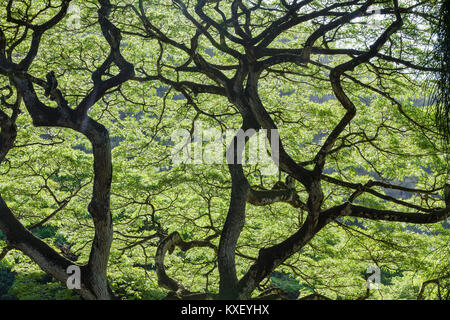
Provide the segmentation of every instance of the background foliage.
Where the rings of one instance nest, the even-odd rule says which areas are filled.
[[[195,101],[201,113],[177,91],[158,81],[131,81],[112,91],[89,112],[90,116],[107,127],[113,140],[112,210],[114,225],[114,239],[108,270],[111,286],[115,293],[126,299],[162,299],[167,292],[158,287],[153,258],[161,235],[179,231],[184,241],[206,238],[218,232],[223,224],[228,208],[231,185],[226,165],[189,164],[174,166],[171,160],[172,145],[171,134],[178,128],[193,129],[193,118],[204,126],[222,130],[239,128],[240,117],[235,107],[223,98],[211,95],[198,95]],[[366,295],[366,271],[369,266],[378,266],[381,270],[382,288],[370,292],[370,299],[416,299],[424,281],[448,275],[450,260],[449,223],[420,226],[403,223],[380,222],[351,218],[341,218],[324,229],[306,246],[277,269],[255,295],[268,288],[283,288],[292,300],[315,292],[334,299],[357,299]],[[325,169],[327,175],[355,183],[365,183],[369,178],[419,189],[436,189],[448,181],[448,160],[442,152],[441,140],[422,128],[433,128],[435,120],[421,100],[425,94],[420,75],[400,68],[394,64],[375,60],[372,66],[360,66],[350,74],[359,80],[381,88],[402,105],[397,107],[391,100],[349,80],[345,80],[346,89],[355,101],[359,112],[344,134],[347,138],[341,142],[350,145],[333,154]],[[22,112],[17,120],[18,134],[16,144],[0,167],[0,193],[22,223],[27,227],[58,211],[44,226],[32,231],[47,243],[82,263],[87,261],[93,234],[92,220],[86,209],[92,187],[92,154],[86,139],[68,129],[34,128],[28,113]],[[283,142],[294,159],[299,162],[310,160],[320,148],[328,131],[337,124],[344,112],[327,83],[327,69],[312,65],[306,69],[296,65],[281,65],[289,74],[267,73],[259,88],[264,103],[278,125]],[[48,70],[54,70],[61,90],[70,103],[74,103],[90,89],[91,72],[104,60],[108,47],[95,21],[96,2],[92,1],[73,1],[81,10],[81,27],[73,30],[63,21],[42,39],[41,48],[30,73],[43,79]],[[278,203],[261,208],[248,205],[246,225],[238,244],[237,275],[242,276],[261,247],[273,245],[296,231],[303,222],[305,213],[286,204]],[[12,251],[0,261],[0,299],[81,299],[78,295],[46,275],[29,259],[17,251]],[[218,292],[217,256],[210,248],[196,248],[186,252],[176,251],[165,259],[167,272],[194,291]],[[121,11],[112,18],[124,31],[123,55],[137,68],[152,73],[159,58],[169,65],[180,65],[186,58],[174,49],[166,45],[162,53],[159,42],[134,35],[138,24],[131,12]],[[170,1],[146,1],[150,18],[159,21],[162,31],[180,41],[190,38],[195,30],[187,25]],[[393,37],[393,42],[400,42],[411,59],[419,64],[426,62],[429,40],[429,22],[406,19],[403,34]],[[410,203],[432,207],[443,205],[439,190],[428,196],[379,188],[379,192]],[[380,21],[371,25],[356,23],[340,30],[341,43],[352,45],[355,37],[370,39],[371,32],[390,22]],[[260,176],[259,165],[245,165],[245,173],[253,185],[269,189],[278,180],[278,176]],[[324,182],[325,207],[336,206],[349,197],[349,190]],[[313,25],[305,24],[293,28],[277,46],[296,46],[311,32]],[[445,278],[425,288],[424,299],[449,299],[450,281]],[[358,203],[381,209],[401,209],[401,205],[365,194],[358,199]],[[206,42],[198,47],[210,61],[219,64],[232,64],[230,57],[211,50]],[[381,81],[373,75],[377,71],[392,72]],[[181,78],[203,81],[202,76],[181,74]],[[32,9],[37,11],[47,1],[33,1]],[[163,68],[168,79],[177,76],[171,68]],[[331,67],[341,62],[339,57],[323,63]],[[374,137],[373,143],[357,143],[363,137]],[[261,13],[261,22],[270,17],[270,12]],[[6,1],[1,0],[0,8],[2,18]],[[299,189],[300,200],[306,201],[306,194]],[[0,249],[7,245],[0,235]],[[62,209],[58,209],[63,200],[69,201]],[[125,5],[128,1],[117,1],[117,5]],[[219,245],[217,236],[212,242]]]

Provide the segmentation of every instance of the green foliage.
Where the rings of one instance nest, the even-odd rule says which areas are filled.
[[[55,237],[58,229],[59,228],[55,226],[51,226],[47,225],[48,226],[39,227],[33,230],[34,235],[42,239],[51,238]]]
[[[18,274],[13,284],[8,293],[16,297],[20,300],[79,300],[80,296],[73,291],[68,289],[58,282],[52,280],[48,281],[43,273],[30,273],[26,274]]]
[[[160,237],[152,235],[178,231],[185,241],[212,238],[211,242],[218,247],[220,231],[228,211],[231,183],[226,163],[210,165],[190,164],[174,165],[171,156],[173,140],[171,136],[175,129],[192,130],[193,119],[224,134],[226,129],[240,128],[242,118],[225,97],[206,94],[195,96],[196,109],[173,88],[156,80],[146,82],[130,81],[108,94],[89,111],[89,116],[106,126],[112,139],[113,176],[111,198],[112,218],[115,232],[107,274],[113,291],[122,299],[161,299],[167,293],[158,286],[153,263]],[[448,158],[443,157],[441,140],[423,128],[433,128],[434,121],[425,108],[416,105],[424,95],[423,80],[394,63],[374,58],[369,66],[360,66],[347,74],[366,86],[344,78],[343,87],[357,107],[357,113],[352,124],[345,129],[337,143],[340,149],[331,155],[324,172],[332,178],[355,184],[377,179],[416,189],[437,189],[448,181]],[[356,299],[366,293],[365,270],[376,264],[382,271],[382,289],[370,293],[370,299],[415,299],[423,282],[448,273],[450,262],[450,230],[439,223],[424,227],[343,217],[325,227],[307,245],[281,265],[270,278],[271,285],[301,296],[316,292],[338,299]],[[92,191],[92,148],[85,136],[68,129],[34,127],[28,112],[22,112],[17,119],[18,132],[17,141],[0,167],[0,193],[22,223],[28,227],[56,212],[52,219],[32,232],[54,248],[59,244],[70,244],[72,252],[80,255],[77,263],[88,262],[94,232],[92,219],[87,210]],[[257,87],[262,101],[278,126],[285,149],[296,162],[309,161],[314,158],[330,131],[345,114],[345,110],[333,96],[328,77],[329,69],[349,58],[343,55],[329,60],[326,69],[318,66],[326,56],[319,55],[315,63],[304,66],[285,63],[278,67],[289,72],[285,75],[265,74]],[[43,36],[41,46],[30,74],[43,80],[50,69],[56,71],[59,87],[72,107],[92,88],[91,72],[107,57],[108,48],[94,17],[96,3],[88,1],[71,1],[81,7],[81,30],[67,30],[65,20]],[[261,249],[282,242],[302,226],[307,213],[284,202],[262,207],[247,205],[246,225],[237,244],[237,275],[243,276]],[[188,58],[186,53],[164,44],[161,49],[157,40],[133,36],[140,24],[128,10],[114,16],[114,24],[126,31],[123,55],[135,64],[135,69],[151,74],[156,72],[156,60],[161,59],[164,65],[161,71],[168,79],[213,84],[203,74],[176,72],[172,66],[181,66]],[[36,264],[14,250],[4,259],[14,266],[13,271],[0,264],[0,298],[35,299],[80,299],[78,295],[53,280],[45,281]],[[195,248],[183,253],[178,249],[165,260],[167,273],[193,291],[217,293],[219,284],[216,253],[210,248]],[[404,29],[381,53],[399,53],[418,65],[427,61],[427,44],[430,38],[418,28],[427,26],[427,20],[405,17]],[[392,195],[410,205],[423,205],[433,209],[444,205],[437,191],[429,195],[400,193],[380,187],[376,189],[386,200],[368,193],[362,195],[354,202],[372,208],[413,212],[417,210],[388,200]],[[184,20],[171,1],[159,1],[146,8],[147,18],[158,22],[162,31],[177,41],[188,43],[196,31],[180,22]],[[342,27],[336,35],[343,47],[365,50],[388,21],[374,25],[358,22]],[[297,25],[287,32],[284,41],[274,41],[273,48],[300,48],[315,27],[312,23]],[[326,209],[347,201],[354,190],[322,180]],[[210,63],[228,66],[237,64],[235,59],[214,49],[204,37],[200,37],[198,51]],[[270,190],[279,177],[260,175],[261,164],[247,165],[243,169],[252,186]],[[277,16],[277,10],[267,10],[258,15],[257,21],[262,27]],[[424,294],[427,299],[438,299],[446,296],[431,286]],[[21,43],[13,60],[23,57],[28,48]],[[307,192],[297,183],[300,201],[307,202]],[[0,21],[4,23],[6,0],[0,0]],[[36,85],[37,93],[44,103],[55,105],[43,95],[43,89]],[[206,12],[216,19],[222,18],[211,6]],[[44,1],[33,1],[32,11],[36,13]],[[321,1],[312,1],[311,10],[321,8]],[[0,231],[0,249],[6,245],[4,236]],[[121,6],[136,1],[110,1]],[[68,199],[67,205],[59,211],[62,199]],[[7,79],[0,76],[0,87],[7,83]],[[6,30],[7,39],[13,37],[12,30]],[[51,12],[45,12],[38,20],[46,18]],[[232,77],[232,71],[225,70],[223,74]]]
[[[270,278],[273,287],[279,288],[291,295],[297,295],[299,291],[301,291],[305,287],[304,285],[300,285],[298,281],[291,277],[291,275],[287,274],[283,274],[278,272],[274,272]]]
[[[134,300],[158,300],[163,298],[167,295],[163,290],[159,289],[156,284],[149,280],[147,276],[141,272],[138,271],[131,274],[126,274],[114,273],[114,275],[110,274],[111,284],[113,290],[121,299]],[[137,270],[134,268],[130,269],[131,270]]]

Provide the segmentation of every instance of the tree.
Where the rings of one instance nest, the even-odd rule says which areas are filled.
[[[59,281],[66,283],[68,267],[75,263],[57,252],[54,247],[29,231],[52,220],[78,228],[67,215],[74,214],[79,223],[86,205],[93,223],[94,234],[79,229],[76,237],[82,252],[93,236],[90,252],[83,255],[81,296],[88,299],[108,299],[114,296],[108,283],[107,270],[115,225],[120,249],[113,248],[112,265],[124,257],[132,260],[140,246],[148,266],[147,246],[152,243],[158,285],[180,296],[203,297],[166,273],[166,254],[178,248],[187,253],[178,257],[211,269],[206,274],[206,292],[217,266],[218,292],[213,297],[248,300],[277,269],[290,266],[295,274],[299,267],[288,261],[304,254],[310,244],[334,224],[349,231],[348,217],[396,223],[383,225],[391,231],[405,223],[423,225],[447,220],[450,210],[440,193],[448,181],[448,156],[445,151],[446,133],[423,104],[429,79],[443,70],[429,61],[433,46],[432,27],[437,24],[441,3],[434,1],[252,1],[110,1],[76,3],[83,18],[79,30],[67,30],[69,0],[53,5],[49,2],[5,1],[0,37],[0,71],[3,91],[1,119],[0,159],[9,175],[16,171],[25,181],[32,177],[29,193],[31,199],[40,198],[41,203],[31,204],[27,211],[56,206],[37,223],[31,214],[23,218],[31,224],[26,228],[0,197],[0,229],[7,239],[7,249],[18,249]],[[229,158],[226,166],[184,165],[175,168],[170,160],[171,132],[178,126],[193,132],[197,119],[223,130],[237,125],[241,128],[227,145]],[[286,183],[261,173],[261,165],[244,165],[238,162],[251,136],[264,129],[272,143],[270,151]],[[35,154],[44,167],[25,159],[20,147],[42,149],[45,145],[56,146],[51,155]],[[12,182],[5,190],[18,213],[21,209]],[[31,120],[35,127],[71,129],[43,134],[27,127]],[[89,143],[82,152],[72,149],[86,137]],[[22,126],[27,144],[15,143]],[[93,175],[89,174],[87,153],[92,152]],[[369,238],[380,231],[380,225],[373,224]],[[93,183],[89,203],[74,199],[87,200],[87,188]],[[413,177],[412,187],[403,181]],[[281,231],[274,231],[274,223],[279,223]],[[111,200],[118,212],[111,213]],[[112,148],[110,135],[117,137]],[[73,172],[75,164],[80,172]]]

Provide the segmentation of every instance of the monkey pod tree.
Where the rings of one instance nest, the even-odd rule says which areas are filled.
[[[130,79],[134,74],[133,66],[124,59],[120,52],[120,32],[108,19],[111,6],[108,1],[99,1],[100,7],[98,11],[98,22],[105,39],[111,48],[106,60],[92,74],[93,87],[76,107],[71,107],[58,89],[54,73],[48,72],[47,81],[35,78],[28,73],[33,61],[38,53],[40,42],[45,33],[63,19],[67,11],[70,1],[63,1],[55,15],[48,17],[55,10],[49,2],[44,16],[29,3],[22,3],[31,16],[16,17],[14,12],[20,4],[8,0],[6,7],[6,21],[13,26],[6,30],[9,34],[2,30],[0,35],[1,59],[1,74],[8,77],[10,84],[6,87],[10,92],[3,100],[5,107],[12,109],[10,117],[2,110],[2,160],[13,145],[16,134],[15,122],[22,103],[30,115],[35,126],[63,127],[72,129],[85,135],[91,143],[94,157],[94,177],[92,198],[88,206],[88,210],[92,217],[95,227],[95,236],[93,240],[89,262],[82,267],[82,287],[80,291],[85,298],[94,299],[107,299],[112,296],[106,278],[106,270],[112,238],[112,224],[110,208],[110,190],[112,170],[110,144],[108,132],[104,126],[90,118],[87,114],[88,110],[111,89]],[[46,244],[35,237],[16,218],[1,198],[1,229],[8,241],[8,246],[18,249],[33,259],[45,271],[64,283],[67,278],[67,268],[73,263],[56,252]],[[32,33],[28,52],[19,62],[14,61],[14,48],[26,40],[28,33]],[[42,102],[33,88],[36,84],[45,88],[46,92],[57,105],[53,108]],[[107,79],[102,79],[106,71],[113,63],[121,70],[118,74]],[[16,88],[15,103],[10,104],[5,101],[13,95],[13,88]],[[16,34],[10,46],[6,35]]]
[[[93,240],[82,268],[82,297],[89,299],[106,299],[114,297],[108,285],[107,268],[111,244],[113,249],[112,269],[121,258],[138,259],[137,254],[154,257],[158,285],[173,292],[178,297],[203,298],[207,296],[230,299],[249,299],[277,269],[288,266],[295,273],[302,269],[301,257],[316,238],[330,232],[332,224],[348,230],[345,218],[415,224],[436,224],[450,217],[450,206],[442,194],[448,179],[448,164],[445,151],[446,130],[441,131],[424,105],[425,85],[443,70],[430,59],[441,3],[437,1],[287,1],[129,1],[72,2],[81,8],[81,26],[71,40],[58,47],[70,0],[56,6],[27,2],[5,1],[0,48],[0,71],[5,93],[2,98],[0,160],[8,159],[8,166],[14,170],[16,155],[6,158],[15,143],[18,119],[24,106],[35,127],[66,127],[87,138],[91,145],[94,166],[92,181],[82,182],[61,201],[47,181],[63,176],[59,171],[45,175],[43,187],[57,205],[50,215],[26,229],[1,199],[0,229],[6,237],[7,248],[21,251],[59,281],[67,281],[66,268],[73,263],[30,232],[34,225],[42,225],[61,212],[69,214],[83,203],[73,204],[72,199],[87,200],[85,187],[92,185],[93,191],[86,205],[93,222]],[[192,132],[196,120],[225,128],[242,128],[227,145],[227,176],[222,167],[185,165],[160,172],[155,169],[171,166],[169,144],[172,129],[183,126]],[[177,248],[185,252],[201,250],[198,257],[186,260],[195,269],[196,262],[211,269],[206,275],[206,293],[192,290],[166,273],[166,254]],[[238,142],[246,140],[264,128],[273,144],[269,149],[280,172],[287,177],[285,183],[261,174],[260,166],[238,164],[246,147]],[[108,131],[124,139],[112,151]],[[126,245],[116,249],[112,243],[114,217],[117,241]],[[394,225],[370,225],[374,234]],[[99,47],[92,46],[91,34],[96,34]],[[57,61],[58,71],[52,69],[49,56]],[[120,214],[111,213],[111,198]],[[69,153],[64,161],[67,165],[75,155]],[[404,180],[412,177],[415,183],[405,186]],[[80,253],[92,240],[84,239]],[[78,242],[86,235],[78,228]],[[192,213],[205,207],[207,214]],[[37,51],[45,40],[46,51]],[[196,196],[187,197],[186,187]],[[150,118],[139,119],[139,111]],[[77,72],[92,78],[78,78]],[[66,141],[68,147],[78,143]]]

